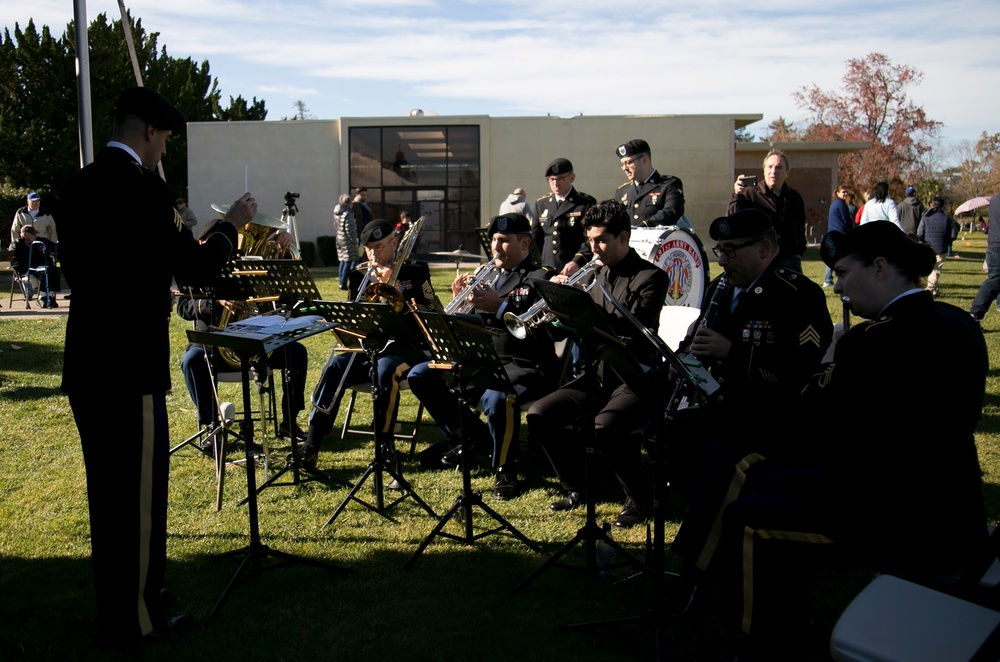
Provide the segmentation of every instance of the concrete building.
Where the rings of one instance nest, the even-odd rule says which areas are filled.
[[[725,213],[736,171],[759,172],[766,145],[734,142],[734,131],[763,118],[760,114],[493,118],[486,116],[433,116],[414,111],[409,117],[349,118],[326,120],[189,123],[188,128],[189,204],[203,222],[215,217],[210,204],[231,202],[248,188],[258,199],[262,213],[281,218],[286,191],[300,193],[296,226],[299,241],[314,241],[318,236],[333,235],[331,217],[339,194],[363,185],[369,189],[369,203],[376,216],[396,221],[400,210],[409,210],[413,218],[426,217],[416,251],[421,255],[460,248],[479,253],[476,229],[485,226],[514,187],[524,187],[530,201],[549,192],[543,171],[552,159],[562,156],[573,161],[577,188],[601,200],[609,198],[624,180],[614,148],[631,138],[643,138],[651,144],[652,164],[660,171],[683,179],[687,217],[702,238],[713,218]],[[812,210],[825,219],[824,207],[836,182],[836,154],[866,146],[858,143],[838,144],[801,143],[784,145],[792,162],[791,185],[818,200]]]

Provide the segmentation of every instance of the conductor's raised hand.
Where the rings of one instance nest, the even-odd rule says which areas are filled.
[[[225,215],[225,220],[233,225],[239,230],[251,222],[257,213],[257,202],[248,191],[233,203],[227,211]]]

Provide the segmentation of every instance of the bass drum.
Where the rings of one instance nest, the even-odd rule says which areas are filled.
[[[693,230],[675,226],[651,228],[633,228],[629,244],[640,255],[665,271],[669,277],[668,292],[660,318],[659,335],[671,349],[676,349],[685,336],[689,327],[698,318],[709,280],[709,269],[707,255],[701,242]]]

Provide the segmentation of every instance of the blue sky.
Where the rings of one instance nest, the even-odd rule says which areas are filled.
[[[774,0],[761,9],[749,3],[713,1],[678,2],[648,1],[636,9],[615,1],[579,0],[572,2],[444,0],[218,0],[133,0],[125,5],[173,56],[208,60],[224,95],[264,98],[272,120],[295,114],[294,101],[303,100],[312,118],[401,116],[416,108],[442,115],[484,114],[493,116],[760,113],[765,118],[749,128],[758,132],[779,115],[800,126],[806,116],[791,96],[797,89],[814,83],[827,90],[839,90],[846,60],[877,50],[886,53],[895,64],[909,64],[925,73],[922,83],[908,91],[930,118],[944,122],[942,152],[961,140],[975,140],[981,132],[1000,133],[1000,4],[993,0],[945,2],[824,2],[805,10],[801,1]],[[0,13],[8,29],[31,18],[60,35],[73,16],[72,0],[34,0],[30,3],[0,0]],[[93,0],[87,3],[88,21],[102,12],[119,17],[117,1]]]

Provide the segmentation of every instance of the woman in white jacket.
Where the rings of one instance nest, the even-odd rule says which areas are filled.
[[[871,191],[868,201],[865,203],[860,220],[860,225],[875,221],[889,221],[902,228],[896,205],[892,198],[888,196],[888,183],[883,181],[875,184]]]

